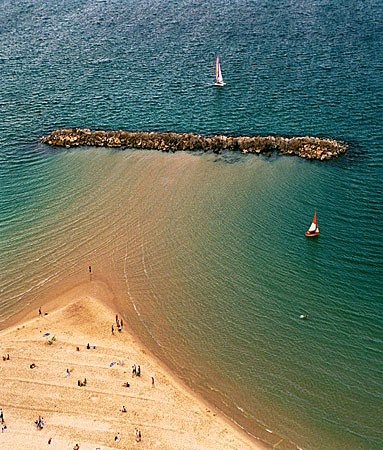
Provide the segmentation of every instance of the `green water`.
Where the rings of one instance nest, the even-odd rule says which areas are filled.
[[[180,377],[248,431],[272,445],[282,439],[281,448],[350,449],[377,449],[382,447],[382,259],[382,158],[381,29],[382,9],[378,2],[343,4],[327,1],[234,3],[220,2],[215,7],[201,2],[80,2],[68,0],[59,6],[38,0],[27,3],[3,2],[1,15],[0,92],[0,320],[4,321],[29,304],[33,306],[56,290],[87,280],[88,264],[119,293],[118,303],[133,329]],[[40,136],[59,126],[263,134],[310,134],[345,139],[350,145],[349,156],[327,163],[311,163],[296,158],[191,154],[95,149],[55,150],[38,144]],[[226,87],[218,91],[212,87],[215,56],[219,51]],[[310,224],[316,207],[320,233],[318,239],[306,240],[304,233]],[[308,322],[298,319],[301,313],[310,313]]]

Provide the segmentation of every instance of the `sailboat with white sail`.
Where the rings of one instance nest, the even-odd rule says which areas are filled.
[[[217,55],[216,62],[215,74],[216,78],[215,86],[223,86],[226,84],[223,80],[220,64],[219,59],[219,55]]]
[[[319,228],[316,221],[316,210],[315,208],[315,212],[313,221],[309,229],[305,233],[305,235],[309,237],[313,236],[317,236],[319,233]]]

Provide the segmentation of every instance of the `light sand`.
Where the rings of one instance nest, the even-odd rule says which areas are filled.
[[[264,448],[207,405],[169,374],[166,369],[139,344],[125,327],[121,333],[111,334],[111,326],[115,321],[115,312],[99,300],[94,294],[103,290],[100,286],[91,292],[77,288],[43,309],[51,312],[45,317],[32,319],[22,325],[0,331],[0,405],[3,409],[7,430],[0,434],[0,450],[71,449],[78,443],[81,450],[110,449],[220,449],[224,450]],[[45,418],[45,428],[40,431],[36,430],[35,421],[39,415]],[[132,367],[134,363],[141,366],[141,376],[132,378]],[[136,427],[142,432],[142,441],[136,444],[134,432]],[[57,339],[50,346],[43,334],[48,332]],[[87,387],[78,387],[77,380],[87,378]],[[3,361],[1,356],[10,353],[10,361]],[[118,443],[113,438],[120,432],[121,439]],[[71,376],[65,377],[66,369],[71,369]],[[123,405],[127,408],[127,413],[119,412]],[[121,386],[127,381],[131,384],[129,388]],[[87,350],[87,343],[97,348]],[[35,363],[38,367],[30,369],[30,363]],[[122,360],[124,364],[109,365]],[[151,376],[156,379],[152,388]],[[48,438],[52,438],[52,444],[48,445]],[[59,304],[67,306],[58,308]]]

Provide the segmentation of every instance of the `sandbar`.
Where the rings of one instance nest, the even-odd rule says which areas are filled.
[[[187,388],[135,338],[125,324],[120,333],[116,326],[116,311],[95,294],[103,288],[91,290],[79,288],[62,296],[43,308],[40,318],[37,309],[33,318],[0,331],[0,406],[3,410],[6,429],[0,436],[0,448],[5,450],[66,449],[72,449],[78,443],[80,450],[140,449],[212,449],[265,449],[264,445],[251,437]],[[42,430],[38,430],[35,423],[39,416],[43,417],[45,424]],[[135,363],[141,370],[141,376],[132,376],[132,367]],[[141,441],[136,443],[135,428],[141,432]],[[86,387],[77,385],[86,378]],[[3,360],[2,356],[8,355],[10,360]],[[124,405],[127,412],[120,412]],[[114,323],[114,335],[110,330]],[[129,381],[130,387],[122,386]],[[119,432],[121,439],[115,440]]]

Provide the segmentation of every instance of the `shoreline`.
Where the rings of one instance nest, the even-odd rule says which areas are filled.
[[[82,146],[86,146],[156,150],[165,152],[186,151],[211,152],[219,154],[223,151],[232,151],[244,154],[264,154],[270,157],[272,152],[284,155],[298,156],[306,159],[323,161],[339,157],[347,151],[347,144],[331,139],[324,139],[316,137],[294,137],[290,138],[269,136],[245,136],[235,137],[222,135],[208,136],[197,135],[190,133],[181,134],[172,132],[131,132],[122,130],[110,131],[71,128],[54,130],[50,135],[42,137],[41,142],[48,145],[68,148]]]
[[[186,397],[189,409],[188,416],[197,408],[203,415],[203,426],[198,422],[198,428],[205,428],[209,423],[207,435],[215,434],[219,429],[221,434],[225,432],[230,435],[230,439],[235,441],[235,445],[231,447],[224,439],[225,448],[247,448],[262,449],[269,448],[268,445],[250,435],[231,419],[188,386],[174,374],[170,372],[165,363],[157,358],[127,327],[125,322],[123,333],[116,333],[119,339],[122,335],[127,354],[133,352],[140,356],[146,362],[142,365],[145,371],[145,366],[154,367],[159,379],[166,380],[166,385],[178,399]],[[37,312],[23,310],[24,321],[20,319],[15,323],[7,327],[0,332],[2,338],[1,349],[2,354],[7,353],[5,348],[7,337],[19,334],[24,329],[35,329],[43,323],[48,324],[58,316],[62,318],[61,331],[56,332],[57,340],[52,346],[47,347],[45,351],[56,347],[62,339],[59,334],[63,333],[62,325],[71,325],[68,329],[71,337],[76,337],[76,333],[65,315],[67,311],[77,305],[86,308],[92,303],[94,309],[102,311],[102,316],[96,316],[100,321],[104,321],[104,316],[109,314],[109,322],[114,317],[113,306],[113,294],[104,282],[92,281],[88,284],[81,284],[54,299],[42,304],[43,314],[47,311],[48,315],[42,318],[36,317]],[[195,442],[196,447],[185,447],[182,442],[179,446],[172,441],[172,443],[161,442],[161,448],[214,448],[205,445],[200,437],[200,444]],[[165,421],[173,423],[177,414],[177,409],[172,416],[169,411],[164,415]],[[0,390],[4,411],[4,389],[8,388],[4,385]],[[92,331],[87,338],[97,340],[92,326]],[[140,445],[144,448],[158,448],[155,446],[148,446],[141,441]],[[9,362],[0,362],[3,372]],[[18,351],[16,346],[11,355],[11,361]],[[9,436],[11,432],[7,432],[0,436],[0,443],[4,436]],[[25,369],[27,375],[35,373]],[[112,341],[116,337],[110,336],[108,341]],[[214,441],[214,445],[220,445],[224,444]],[[101,339],[105,340],[104,331]],[[184,431],[184,425],[179,429]],[[195,440],[199,436],[193,436]],[[32,433],[36,431],[32,429]]]

